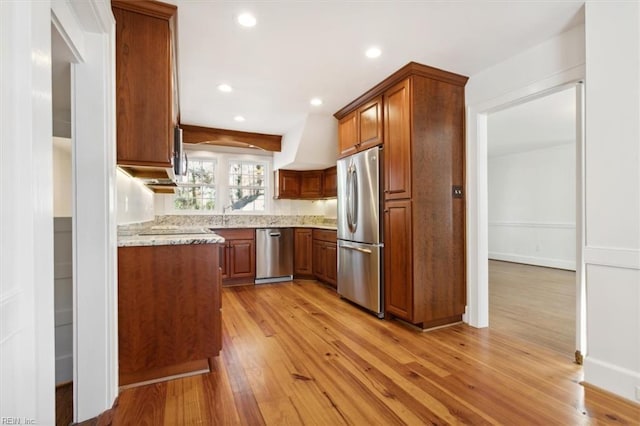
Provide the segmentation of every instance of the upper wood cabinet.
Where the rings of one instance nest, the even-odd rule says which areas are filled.
[[[357,110],[359,127],[359,150],[364,150],[383,143],[383,120],[382,97],[378,97],[364,105]]]
[[[357,151],[357,146],[359,142],[358,129],[357,111],[354,111],[338,121],[339,138],[339,154],[342,156],[353,154]]]
[[[410,115],[411,111],[410,98],[411,83],[410,79],[405,79],[385,92],[384,99],[385,119],[384,117],[385,148],[384,159],[385,163],[384,184],[384,196],[385,200],[411,198],[411,192],[411,124]]]
[[[323,196],[324,172],[321,170],[313,170],[311,171],[304,171],[300,172],[301,176],[300,196],[301,198],[314,199],[322,198]]]
[[[337,197],[337,167],[335,166],[325,170],[324,173],[323,196],[327,198],[333,197]]]
[[[174,61],[173,29],[177,10],[176,6],[154,1],[135,1],[113,0],[111,4],[116,23],[116,103],[117,125],[117,164],[127,166],[138,166],[162,168],[168,168],[172,166],[174,127],[177,123],[177,108],[175,104]]]
[[[281,169],[277,171],[277,177],[275,198],[290,199],[295,199],[300,198],[301,188],[301,177],[299,172],[294,170],[289,170]]]
[[[303,171],[280,169],[275,172],[275,178],[276,182],[275,189],[274,198],[279,199],[322,199],[336,197],[337,193],[337,183],[336,166],[323,170],[311,170]]]
[[[380,96],[363,105],[339,120],[338,128],[339,130],[339,153],[341,157],[347,156],[361,150],[364,150],[383,143],[382,97]]]

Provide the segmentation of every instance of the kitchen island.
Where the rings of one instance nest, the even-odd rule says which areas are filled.
[[[119,377],[120,386],[132,386],[209,371],[209,359],[218,355],[221,348],[221,284],[219,246],[225,239],[214,233],[192,233],[177,235],[135,235],[120,236],[118,244],[118,293]]]

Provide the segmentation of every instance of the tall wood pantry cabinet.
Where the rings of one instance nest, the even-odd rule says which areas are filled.
[[[465,206],[463,197],[464,173],[464,89],[466,77],[416,63],[411,62],[334,115],[340,120],[370,100],[382,95],[384,173],[383,174],[384,201],[383,208],[385,313],[424,328],[429,328],[460,321],[466,305],[465,250]]]

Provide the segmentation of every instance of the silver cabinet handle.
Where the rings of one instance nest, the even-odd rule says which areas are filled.
[[[369,249],[365,249],[358,247],[347,245],[343,245],[339,247],[343,248],[348,249],[360,252],[367,254],[371,254],[373,252]]]

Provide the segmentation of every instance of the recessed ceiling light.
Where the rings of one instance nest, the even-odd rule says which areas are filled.
[[[366,50],[365,55],[369,58],[376,58],[380,56],[382,52],[381,52],[380,48],[373,46]]]
[[[217,87],[219,91],[227,93],[232,91],[233,90],[231,86],[227,84],[221,84],[217,86]]]
[[[244,122],[245,120],[246,119],[242,116],[238,115],[234,117],[234,120],[238,122]]]
[[[322,99],[318,98],[313,98],[310,100],[310,104],[314,106],[318,106],[322,105],[323,102]]]
[[[238,14],[237,21],[241,26],[246,27],[253,27],[256,25],[257,21],[255,17],[252,14],[248,13],[243,13],[239,15]]]

